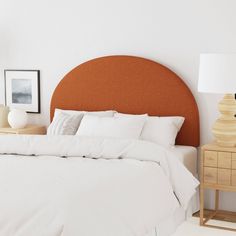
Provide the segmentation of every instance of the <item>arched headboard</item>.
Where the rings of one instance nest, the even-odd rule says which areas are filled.
[[[71,71],[63,78],[54,91],[51,101],[51,111],[50,109],[51,120],[53,117],[55,108],[78,110],[96,111],[101,110],[115,110],[119,112],[134,114],[139,114],[148,113],[149,115],[164,116],[184,116],[185,120],[184,124],[177,138],[176,143],[182,145],[199,146],[199,115],[196,102],[190,90],[184,82],[172,71],[159,63],[143,58],[131,56],[108,56],[91,60],[78,66]]]

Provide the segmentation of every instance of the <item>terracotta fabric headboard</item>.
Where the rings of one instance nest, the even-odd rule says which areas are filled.
[[[75,68],[66,75],[57,86],[53,94],[51,101],[51,121],[53,117],[55,108],[78,110],[96,111],[103,110],[115,110],[119,112],[134,114],[139,114],[148,113],[149,115],[164,116],[184,116],[185,120],[184,124],[178,135],[176,143],[180,145],[184,145],[199,146],[199,115],[196,102],[191,92],[184,82],[172,71],[159,63],[144,58],[129,56],[108,56],[106,57],[98,58],[84,63]]]

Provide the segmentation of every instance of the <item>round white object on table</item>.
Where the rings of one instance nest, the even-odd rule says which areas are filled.
[[[27,124],[28,119],[27,114],[24,110],[17,109],[13,109],[9,112],[8,117],[8,121],[11,127],[17,129],[24,128]]]

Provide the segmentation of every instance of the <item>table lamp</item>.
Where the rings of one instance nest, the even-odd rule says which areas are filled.
[[[200,92],[220,94],[225,94],[223,98],[219,103],[218,107],[221,114],[213,126],[212,131],[218,145],[228,147],[232,147],[236,146],[236,94],[236,54],[217,54],[212,53],[208,54],[200,54],[200,65],[199,72],[198,91]]]

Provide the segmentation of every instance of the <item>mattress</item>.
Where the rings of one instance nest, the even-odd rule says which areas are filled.
[[[194,176],[198,176],[197,163],[197,148],[191,146],[187,146],[177,145],[170,149],[178,158],[184,165]]]

